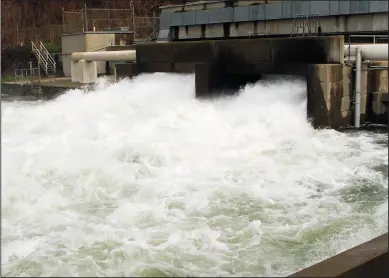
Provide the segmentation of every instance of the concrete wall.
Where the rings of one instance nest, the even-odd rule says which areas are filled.
[[[63,72],[65,76],[69,76],[70,78],[71,72],[70,66],[71,58],[71,53],[76,52],[81,52],[86,51],[86,43],[85,34],[79,33],[81,34],[65,35],[65,34],[61,36],[62,52],[63,68]]]
[[[311,64],[313,65],[308,65],[307,80],[308,117],[313,119],[314,127],[329,126],[333,128],[338,128],[350,126],[352,123],[352,109],[351,105],[352,101],[352,79],[351,68],[343,64]]]
[[[111,45],[115,45],[115,33],[95,33],[97,34],[89,33],[80,33],[78,34],[63,34],[61,38],[62,40],[62,49],[63,69],[64,75],[70,77],[70,69],[71,53],[76,52],[94,51]],[[97,62],[97,73],[101,74],[105,73],[105,62]]]
[[[354,278],[377,277],[389,277],[389,268],[386,266],[389,259],[388,250],[388,235],[387,233],[374,239],[339,254],[321,262],[291,275],[287,277],[331,277]]]
[[[137,57],[137,63],[140,71],[145,72],[165,71],[167,67],[172,71],[175,63],[212,63],[223,64],[224,67],[233,70],[236,65],[243,65],[249,63],[256,64],[257,68],[266,65],[289,63],[343,63],[344,59],[344,40],[343,36],[328,36],[326,37],[309,37],[287,38],[260,38],[233,40],[226,40],[186,42],[176,42],[159,44],[153,43],[148,43],[136,45]]]
[[[388,61],[377,62],[363,63],[362,68],[364,70],[361,74],[361,119],[364,122],[371,122],[383,124],[388,124],[388,69],[371,70],[368,66],[373,66],[388,67]]]

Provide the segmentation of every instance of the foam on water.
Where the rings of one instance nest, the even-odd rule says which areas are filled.
[[[269,81],[246,86],[239,96],[213,101],[202,101],[194,99],[194,76],[152,74],[110,85],[103,80],[89,93],[73,90],[53,101],[37,103],[2,103],[2,276],[182,276],[242,276],[285,275],[386,232],[388,228],[387,168],[388,162],[386,135],[362,133],[342,133],[332,130],[314,130],[306,119],[305,83],[299,80]]]

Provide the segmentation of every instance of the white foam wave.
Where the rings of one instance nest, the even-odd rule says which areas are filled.
[[[239,96],[211,101],[195,100],[194,95],[194,79],[192,75],[151,74],[113,84],[101,79],[92,91],[72,90],[54,100],[33,105],[28,103],[2,103],[2,269],[5,276],[35,275],[146,276],[152,275],[175,276],[187,275],[196,276],[243,276],[284,275],[374,237],[387,231],[387,167],[388,163],[387,144],[377,144],[388,136],[368,133],[348,134],[330,130],[314,130],[306,119],[305,83],[300,80],[266,81],[245,87]]]

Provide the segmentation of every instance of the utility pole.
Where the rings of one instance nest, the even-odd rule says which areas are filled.
[[[84,32],[87,32],[88,30],[88,26],[87,11],[87,5],[85,1],[84,8],[84,25],[85,27]]]
[[[132,15],[133,33],[133,42],[135,45],[136,34],[135,19],[135,5],[133,0],[131,0],[130,3]]]

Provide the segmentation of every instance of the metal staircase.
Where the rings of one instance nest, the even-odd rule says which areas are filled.
[[[56,63],[52,56],[51,55],[41,41],[39,43],[39,47],[37,47],[31,40],[32,47],[32,51],[34,54],[38,62],[38,67],[42,68],[44,72],[45,72],[47,76],[55,75],[56,73]]]

